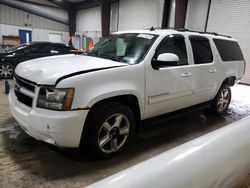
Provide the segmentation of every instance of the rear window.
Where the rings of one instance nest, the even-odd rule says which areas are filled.
[[[235,41],[226,40],[220,39],[213,39],[214,42],[223,61],[237,61],[244,60],[244,58],[241,50],[239,44]]]
[[[194,63],[197,64],[212,63],[213,61],[213,57],[209,41],[206,37],[196,36],[189,36],[192,47],[194,59]]]

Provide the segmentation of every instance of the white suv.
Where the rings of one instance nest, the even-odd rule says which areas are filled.
[[[64,55],[52,57],[47,57],[28,61],[18,65],[15,71],[15,88],[9,95],[10,108],[13,115],[23,129],[34,138],[59,146],[76,148],[83,144],[95,157],[102,158],[110,157],[124,149],[133,132],[137,130],[142,120],[157,116],[206,102],[210,102],[212,110],[218,114],[224,113],[228,108],[231,97],[230,87],[244,75],[245,62],[237,41],[229,37],[211,33],[202,33],[183,30],[152,30],[140,30],[115,33],[103,39],[90,50],[82,55]]]

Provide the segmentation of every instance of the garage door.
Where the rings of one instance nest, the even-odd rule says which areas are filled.
[[[209,15],[208,20],[207,31],[216,32],[222,34],[229,35],[238,40],[240,44],[242,50],[247,63],[247,68],[246,73],[242,80],[243,84],[244,83],[250,84],[250,27],[250,0],[212,0],[211,3]]]

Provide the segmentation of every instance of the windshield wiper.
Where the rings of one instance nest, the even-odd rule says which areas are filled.
[[[103,54],[98,54],[97,57],[99,57],[111,60],[119,62],[121,62],[115,58],[115,57]]]
[[[96,57],[97,55],[94,53],[89,51],[87,51],[82,54],[84,55]]]
[[[90,56],[103,58],[115,61],[120,62],[120,61],[115,58],[115,57],[103,54],[96,54],[92,52],[88,51],[84,52],[83,55],[85,55]]]

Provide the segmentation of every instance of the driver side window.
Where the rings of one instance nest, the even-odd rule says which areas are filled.
[[[166,53],[172,53],[178,56],[179,57],[179,61],[178,65],[188,65],[187,54],[185,42],[185,38],[181,35],[171,35],[163,39],[163,40],[158,47],[158,48],[156,51],[155,57],[157,57],[161,54]]]

